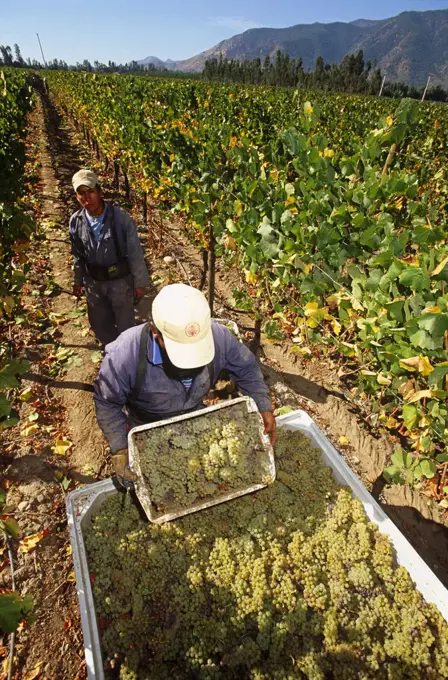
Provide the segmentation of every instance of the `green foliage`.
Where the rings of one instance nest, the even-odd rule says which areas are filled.
[[[17,240],[28,241],[31,231],[31,221],[25,214],[20,202],[24,189],[24,180],[26,116],[31,109],[32,98],[28,75],[20,71],[6,69],[0,72],[0,231],[1,235],[0,246],[0,318],[5,314],[10,317],[14,306],[13,292],[17,287],[17,271],[20,258]]]
[[[22,597],[16,592],[0,593],[0,630],[4,633],[11,633],[15,631],[19,623],[30,615],[33,610],[33,597],[29,594]]]
[[[0,432],[4,429],[16,425],[19,421],[17,414],[12,411],[9,395],[9,391],[20,386],[17,376],[21,375],[27,371],[29,367],[29,362],[25,360],[21,360],[11,359],[2,361],[0,358]],[[6,391],[6,394],[2,394],[2,391]]]
[[[51,88],[65,107],[95,137],[105,154],[120,164],[138,191],[151,193],[165,209],[182,214],[191,235],[201,247],[207,247],[210,221],[215,233],[218,254],[244,269],[254,310],[267,316],[264,328],[268,336],[279,341],[294,331],[298,351],[309,352],[308,345],[321,342],[360,365],[358,392],[369,398],[377,420],[406,437],[406,449],[432,458],[446,447],[447,413],[445,406],[445,338],[448,327],[446,219],[448,110],[442,105],[400,102],[356,96],[313,94],[310,102],[306,92],[192,82],[152,81],[143,78],[53,73],[49,77]],[[416,369],[402,362],[416,359]]]

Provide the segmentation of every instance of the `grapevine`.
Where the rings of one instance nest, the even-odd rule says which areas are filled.
[[[277,481],[262,491],[160,526],[143,521],[136,506],[123,510],[122,498],[117,494],[107,499],[87,530],[86,545],[97,616],[102,623],[101,641],[107,676],[130,680],[239,679],[243,680],[326,679],[445,679],[448,675],[448,627],[434,605],[427,604],[414,586],[406,570],[395,563],[391,544],[366,517],[362,504],[345,487],[339,486],[308,438],[300,433],[280,430],[276,449]]]
[[[266,335],[279,340],[294,337],[294,350],[306,356],[332,354],[349,364],[347,385],[360,405],[370,400],[370,420],[405,443],[386,471],[387,481],[417,481],[436,477],[448,459],[445,451],[448,411],[444,405],[448,376],[448,308],[447,304],[448,264],[446,229],[448,121],[446,106],[375,98],[197,82],[177,82],[131,77],[55,73],[49,76],[50,89],[65,109],[97,142],[105,157],[119,166],[139,194],[151,194],[161,207],[182,214],[189,234],[203,248],[212,245],[217,255],[243,270],[248,284],[245,301],[258,320],[264,314]],[[435,495],[441,499],[448,489],[442,482]]]

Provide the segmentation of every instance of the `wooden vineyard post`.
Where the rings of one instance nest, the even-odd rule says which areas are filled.
[[[88,128],[86,128],[86,137],[87,143],[89,147],[90,149],[91,147],[91,141],[90,134]]]
[[[254,329],[254,337],[251,349],[254,354],[257,355],[260,349],[261,345],[261,338],[262,318],[259,300],[256,300],[254,304],[255,315],[254,316],[255,320]]]
[[[143,195],[142,201],[143,221],[146,226],[148,223],[148,207],[147,203],[148,199],[147,192],[144,192]]]
[[[422,97],[421,102],[425,101],[424,100],[429,86],[431,75],[428,75],[427,83],[426,84]]]
[[[130,188],[128,176],[126,171],[123,170],[124,184],[124,185],[126,200],[130,201]]]
[[[208,262],[208,299],[210,310],[211,316],[213,317],[214,300],[215,292],[215,265],[216,261],[215,244],[215,238],[214,234],[212,221],[210,219],[209,228],[209,239]]]
[[[114,184],[116,189],[120,188],[119,187],[119,176],[120,168],[117,162],[115,160],[114,163]]]
[[[201,277],[198,287],[198,289],[202,291],[204,287],[206,281],[208,269],[208,252],[205,248],[201,250],[203,266],[202,268]]]
[[[397,144],[393,142],[390,149],[384,166],[382,171],[381,176],[385,175],[394,157],[397,152]]]

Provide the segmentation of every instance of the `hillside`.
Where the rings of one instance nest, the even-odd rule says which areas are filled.
[[[419,85],[425,84],[428,73],[432,73],[432,82],[448,87],[448,9],[422,12],[405,12],[397,16],[379,21],[361,19],[348,23],[339,22],[331,23],[298,24],[287,28],[257,28],[248,30],[186,60],[162,62],[166,67],[187,71],[199,71],[203,69],[206,60],[221,55],[228,59],[252,59],[268,55],[273,59],[278,49],[296,58],[301,56],[305,69],[313,69],[317,56],[322,56],[325,62],[338,62],[346,55],[362,49],[366,59],[375,59],[390,80],[398,80]]]

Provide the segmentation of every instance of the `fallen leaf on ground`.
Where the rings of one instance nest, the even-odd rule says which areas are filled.
[[[339,443],[345,445],[343,444],[348,444],[350,440],[344,435],[341,435],[339,438]]]
[[[66,579],[67,582],[75,582],[75,580],[76,580],[74,571],[71,571],[68,575]]]
[[[21,430],[20,434],[24,437],[27,437],[34,433],[38,431],[39,429],[38,425],[34,424],[31,425]]]
[[[27,553],[34,549],[39,542],[49,533],[48,529],[36,533],[25,537],[20,541],[20,547],[21,551]]]
[[[54,446],[52,447],[52,451],[57,454],[60,455],[65,455],[68,450],[72,445],[72,442],[68,440],[61,439],[57,439]]]
[[[34,680],[38,678],[41,673],[41,665],[43,664],[39,664],[38,666],[28,673],[23,677],[23,680]]]
[[[25,401],[27,401],[33,397],[32,389],[28,387],[21,392],[19,396],[20,400]]]

